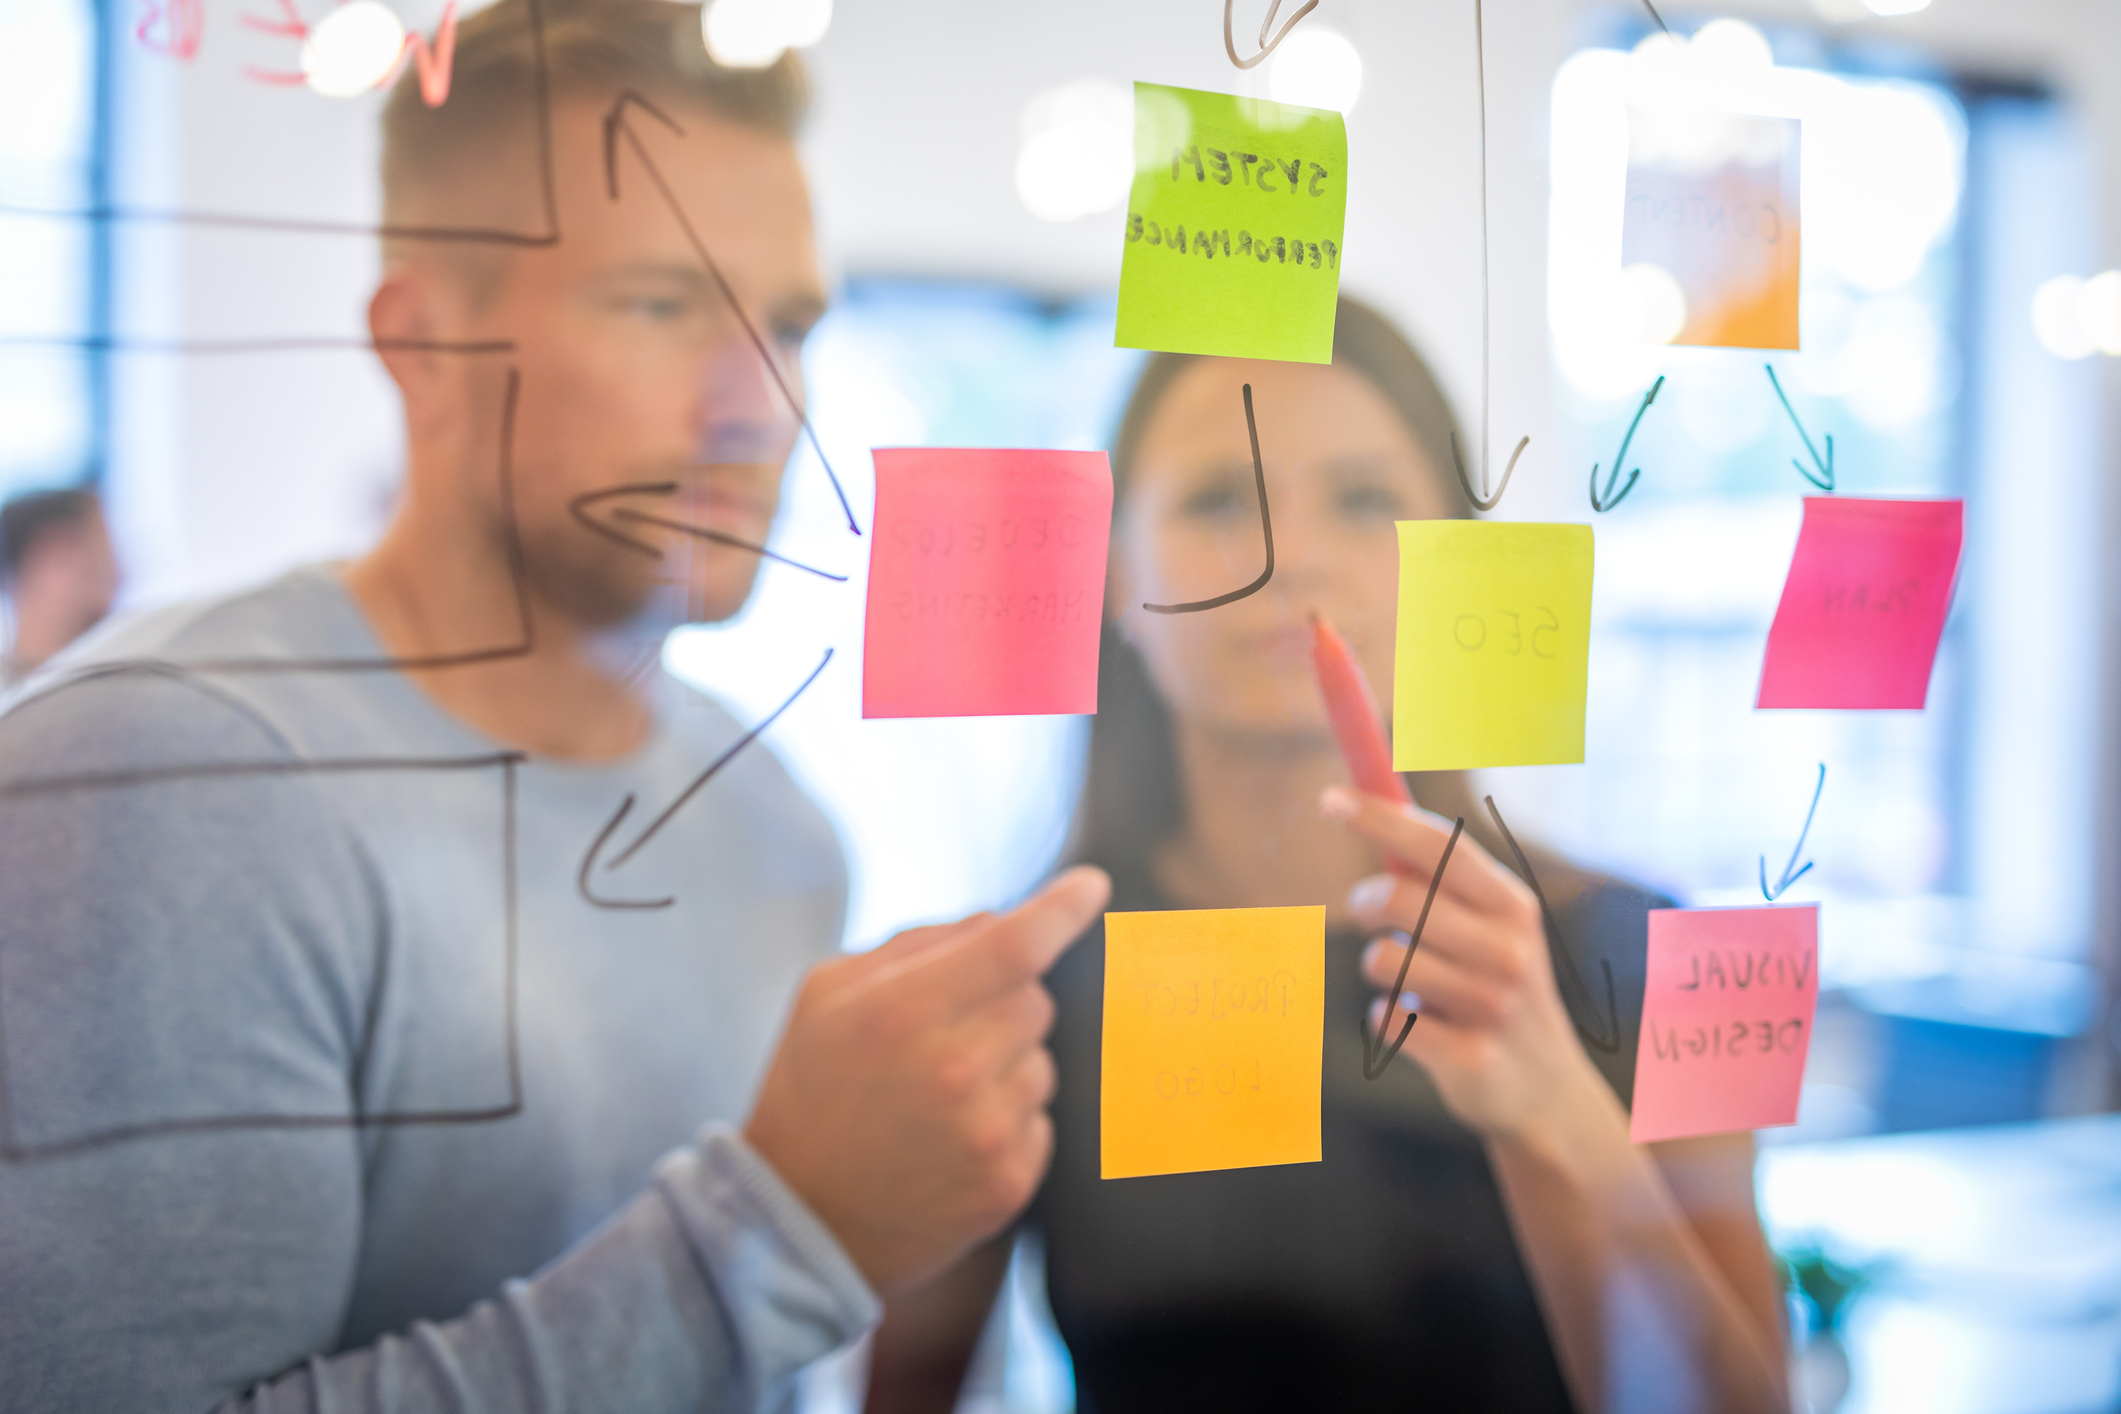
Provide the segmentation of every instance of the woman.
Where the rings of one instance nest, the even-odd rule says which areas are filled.
[[[1413,349],[1371,310],[1342,301],[1331,367],[1158,355],[1146,368],[1118,435],[1108,631],[1076,854],[1113,875],[1115,910],[1327,904],[1323,1163],[1106,1181],[1097,1178],[1103,934],[1094,929],[1048,978],[1058,1004],[1055,1162],[1031,1216],[1045,1239],[1050,1296],[1088,1414],[1203,1409],[1677,1410],[1787,1410],[1780,1293],[1752,1206],[1750,1135],[1632,1147],[1625,1112],[1642,1001],[1647,895],[1535,852],[1530,863],[1567,949],[1602,1005],[1610,967],[1623,1039],[1617,1051],[1587,1051],[1557,987],[1538,898],[1500,859],[1514,859],[1456,772],[1412,776],[1422,815],[1349,790],[1310,669],[1307,614],[1321,611],[1344,633],[1380,691],[1391,683],[1399,520],[1470,515],[1451,470],[1453,424],[1441,392]],[[879,1337],[871,1407],[909,1407],[907,1373],[957,1344],[1000,1268],[991,1250],[889,1321]],[[1402,953],[1390,930],[1412,930],[1455,817],[1467,822],[1403,985],[1422,1016],[1384,1077],[1365,1082],[1359,1021],[1398,1034],[1408,1013],[1374,998],[1398,976]],[[1262,538],[1240,387],[1252,385],[1274,529],[1275,573],[1260,593],[1207,612],[1161,615],[1140,606],[1202,600],[1249,582],[1261,566]],[[1388,854],[1415,866],[1411,879],[1382,872]]]

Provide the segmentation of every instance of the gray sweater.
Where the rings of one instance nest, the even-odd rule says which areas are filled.
[[[207,1411],[225,1404],[312,1411],[723,1410],[779,1403],[796,1369],[862,1333],[878,1303],[825,1228],[736,1135],[802,972],[835,951],[845,902],[844,864],[832,829],[760,742],[739,753],[631,862],[593,871],[594,893],[665,908],[597,908],[577,884],[584,855],[629,792],[640,798],[602,854],[607,860],[742,732],[719,707],[670,685],[653,740],[623,763],[589,766],[515,760],[444,713],[397,671],[254,671],[260,661],[381,658],[384,652],[331,571],[313,567],[233,597],[159,613],[113,632],[0,717],[0,1411]]]

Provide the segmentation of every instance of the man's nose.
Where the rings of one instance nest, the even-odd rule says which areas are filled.
[[[801,370],[792,358],[783,357],[777,371],[742,329],[719,341],[702,362],[698,387],[697,437],[699,460],[704,463],[777,461],[787,456],[799,423],[790,399],[801,397]]]

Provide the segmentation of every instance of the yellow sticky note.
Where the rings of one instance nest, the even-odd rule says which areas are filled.
[[[1621,261],[1626,267],[1653,266],[1672,278],[1668,288],[1683,302],[1683,321],[1670,341],[1676,344],[1781,349],[1799,348],[1800,207],[1799,202],[1801,123],[1793,118],[1632,108]]]
[[[1431,520],[1399,522],[1400,564],[1393,703],[1393,768],[1417,771],[1583,762],[1594,535],[1588,525]]]
[[[1347,146],[1344,120],[1338,112],[1196,90],[1141,83],[1135,84],[1135,176],[1130,196],[1120,282],[1115,342],[1122,347],[1235,357],[1330,363],[1347,192]]]
[[[1303,1162],[1320,1160],[1324,976],[1324,908],[1307,907],[1107,913],[1101,1090],[1101,1177],[1112,1178]]]

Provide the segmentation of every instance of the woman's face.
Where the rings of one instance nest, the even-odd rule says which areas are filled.
[[[1398,561],[1395,521],[1446,516],[1450,507],[1438,475],[1384,397],[1361,375],[1328,366],[1202,358],[1177,377],[1146,429],[1115,525],[1112,599],[1123,629],[1143,653],[1157,687],[1180,721],[1193,728],[1254,737],[1320,737],[1328,727],[1311,665],[1309,613],[1320,612],[1349,640],[1384,708],[1391,692]],[[1264,549],[1241,389],[1251,384],[1276,550],[1274,576],[1260,592],[1210,611],[1167,615],[1147,613],[1141,604],[1199,601],[1242,587],[1261,573]]]

